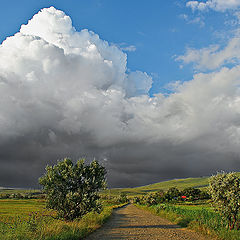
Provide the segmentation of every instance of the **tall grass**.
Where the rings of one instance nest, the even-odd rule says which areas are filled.
[[[230,240],[240,240],[240,232],[236,230],[229,231],[226,227],[227,223],[219,214],[208,208],[203,207],[201,208],[193,206],[179,206],[167,204],[159,204],[161,205],[151,206],[152,207],[141,206],[141,207],[167,219],[183,227],[188,227],[195,230],[203,232],[219,239]]]
[[[98,228],[111,216],[112,212],[112,207],[105,207],[101,213],[99,214],[92,212],[86,215],[80,220],[76,220],[72,222],[58,221],[54,221],[51,225],[47,226],[46,227],[43,232],[42,238],[38,238],[40,239],[49,240],[77,240],[81,239]]]
[[[93,231],[100,227],[110,216],[112,212],[112,207],[105,207],[100,214],[92,212],[86,215],[81,219],[70,222],[52,218],[51,216],[46,216],[39,213],[35,213],[28,218],[20,216],[1,218],[0,223],[0,239],[9,240],[28,240],[32,239],[37,240],[71,240],[80,239],[86,236]]]
[[[82,218],[71,222],[64,221],[56,218],[56,212],[37,208],[37,211],[26,214],[22,200],[19,200],[19,204],[23,204],[23,214],[20,210],[18,215],[14,212],[13,215],[10,208],[8,214],[0,215],[0,239],[7,240],[64,240],[79,240],[83,238],[101,226],[111,215],[112,209],[123,205],[118,205],[104,206],[103,211],[99,214],[95,212],[91,212],[86,215]],[[9,200],[5,203],[10,207],[12,202],[13,205],[17,204],[14,200]],[[0,212],[2,210],[6,211],[6,207],[0,208]],[[31,204],[36,204],[33,200]]]

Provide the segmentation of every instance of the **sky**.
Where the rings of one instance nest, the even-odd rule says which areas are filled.
[[[5,1],[0,5],[0,92],[1,96],[0,115],[0,186],[11,187],[36,187],[38,178],[43,174],[46,164],[55,164],[57,160],[66,157],[76,159],[84,157],[89,161],[96,158],[108,169],[108,182],[110,187],[120,187],[137,186],[174,178],[212,175],[220,170],[231,171],[239,171],[240,163],[240,76],[240,0],[176,1],[163,1],[151,0],[147,1],[73,0],[38,1],[25,0],[21,1]]]

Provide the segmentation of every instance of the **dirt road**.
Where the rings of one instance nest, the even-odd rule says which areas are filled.
[[[86,240],[116,240],[120,239],[135,240],[207,240],[211,239],[196,233],[185,229],[173,224],[167,220],[163,219],[148,212],[140,209],[132,205],[127,205],[127,206],[114,211],[114,212],[109,221],[101,228],[89,236]]]

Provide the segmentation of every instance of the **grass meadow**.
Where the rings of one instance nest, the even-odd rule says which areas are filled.
[[[149,207],[137,205],[139,207],[146,210],[150,211],[155,214],[165,218],[183,227],[187,227],[196,231],[210,235],[215,239],[230,240],[240,240],[240,232],[236,230],[231,230],[231,231],[226,228],[227,224],[221,217],[218,213],[216,213],[208,202],[201,202],[201,203],[169,204],[161,204]]]
[[[36,212],[44,211],[45,209],[45,200],[39,199],[18,199],[20,200],[14,199],[0,199],[0,214],[1,218],[4,217],[10,217],[8,218],[14,217],[17,215],[24,217],[28,217],[30,213],[34,212],[38,211]]]
[[[112,203],[104,202],[103,210],[100,214],[92,212],[86,215],[82,219],[78,219],[72,222],[64,221],[56,218],[56,212],[45,208],[45,200],[31,199],[24,200],[4,199],[6,200],[0,199],[0,239],[9,240],[28,240],[32,239],[37,240],[79,240],[98,228],[109,218],[112,212],[112,209],[119,206]]]

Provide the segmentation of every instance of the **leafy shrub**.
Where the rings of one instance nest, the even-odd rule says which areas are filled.
[[[226,219],[228,222],[228,226],[230,230],[234,229],[235,226],[239,219],[240,199],[240,178],[234,173],[227,173],[221,172],[223,173],[219,173],[216,175],[211,177],[209,181],[209,192],[210,192],[215,210],[221,214],[222,218]]]
[[[127,195],[125,193],[121,193],[118,197],[117,202],[121,204],[121,203],[125,203],[129,202]]]
[[[136,195],[133,199],[133,203],[138,204],[142,203],[141,202],[141,198],[137,196]]]
[[[181,192],[181,196],[182,195],[186,196],[190,201],[191,199],[191,201],[200,199],[201,194],[201,190],[196,188],[190,187],[186,188]]]
[[[160,204],[158,203],[163,203],[165,200],[165,194],[163,190],[159,190],[158,192],[150,193],[144,196],[138,197],[134,197],[133,202],[139,204],[150,206]]]
[[[46,194],[47,206],[52,209],[57,210],[59,216],[67,220],[72,220],[76,218],[80,217],[93,210],[100,212],[101,206],[99,200],[98,191],[104,188],[106,184],[105,177],[106,173],[106,169],[102,166],[96,161],[94,161],[88,165],[85,165],[84,160],[80,160],[74,165],[72,161],[66,158],[62,161],[59,161],[56,165],[52,166],[47,166],[45,175],[40,178],[39,182],[44,188]]]
[[[178,200],[181,195],[181,192],[175,187],[173,187],[169,189],[165,195],[165,199],[169,201],[174,200]]]
[[[211,198],[210,194],[206,191],[201,190],[200,194],[199,199],[203,200],[206,199],[210,199]]]

